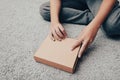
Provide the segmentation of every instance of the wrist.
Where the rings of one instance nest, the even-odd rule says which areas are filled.
[[[98,32],[99,28],[99,27],[94,24],[91,23],[85,27],[88,27],[91,32]]]
[[[51,25],[60,24],[60,22],[56,20],[51,20],[51,24],[53,24]]]
[[[89,26],[94,29],[98,29],[97,30],[101,27],[101,24],[95,20],[94,20],[90,23],[89,23],[88,27]]]
[[[51,23],[60,23],[58,16],[51,16]]]

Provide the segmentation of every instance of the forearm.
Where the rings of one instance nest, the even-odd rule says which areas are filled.
[[[93,29],[99,29],[100,27],[100,26],[106,18],[107,16],[110,12],[113,7],[113,5],[114,5],[116,0],[103,0],[103,1],[96,16],[95,17],[91,22],[90,25],[91,25],[95,28]]]
[[[51,19],[51,23],[58,23],[59,21],[59,15],[61,4],[61,0],[50,0],[50,9]]]

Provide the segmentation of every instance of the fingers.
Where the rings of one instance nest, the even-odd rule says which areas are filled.
[[[50,31],[49,36],[51,39],[51,40],[55,41],[55,40],[52,33]]]
[[[61,24],[59,27],[61,33],[63,34],[64,38],[67,37],[67,34],[65,30]]]
[[[57,40],[61,41],[61,39],[57,34],[55,30],[53,30],[52,33],[54,37],[55,40]]]
[[[52,31],[53,37],[56,41],[57,40],[62,41],[60,40],[64,39],[67,34],[66,34],[65,30],[62,25],[59,24],[59,25],[51,28],[51,33]]]
[[[64,37],[64,36],[60,30],[59,27],[54,30],[56,30],[56,34],[57,34],[59,38],[63,39]]]
[[[78,55],[78,58],[80,58],[83,52],[84,52],[88,45],[88,41],[85,41],[83,42]]]
[[[80,58],[82,54],[85,50],[87,47],[89,43],[89,41],[85,40],[83,42],[82,38],[81,40],[76,41],[74,45],[73,45],[71,50],[73,51],[74,49],[80,46],[80,49],[78,54],[78,58]]]
[[[78,40],[80,41],[76,41],[74,45],[73,45],[71,50],[73,51],[73,50],[82,44],[82,40]]]

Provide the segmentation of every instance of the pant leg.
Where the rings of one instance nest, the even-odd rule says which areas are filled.
[[[81,24],[88,24],[93,18],[93,16],[89,10],[90,9],[86,9],[85,11],[84,6],[83,9],[84,10],[79,10],[82,9],[81,7],[80,9],[81,5],[79,8],[79,6],[78,2],[74,3],[76,2],[72,3],[68,1],[66,2],[64,2],[63,0],[61,9],[60,13],[59,18],[62,23],[66,23]],[[40,13],[45,20],[50,21],[50,3],[48,2],[43,4],[42,4],[40,8]]]
[[[119,2],[116,0],[116,3],[111,11],[105,20],[102,25],[102,28],[108,36],[120,35],[120,9]],[[103,0],[86,0],[87,5],[90,10],[94,16],[96,15]]]

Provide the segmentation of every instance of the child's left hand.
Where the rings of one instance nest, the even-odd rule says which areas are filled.
[[[93,41],[98,31],[98,29],[97,28],[92,26],[93,25],[89,25],[87,26],[82,30],[80,34],[77,38],[77,40],[73,46],[72,49],[73,51],[76,47],[80,46],[80,50],[78,56],[80,58],[82,54],[85,50]]]

